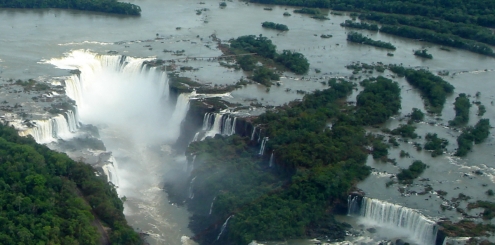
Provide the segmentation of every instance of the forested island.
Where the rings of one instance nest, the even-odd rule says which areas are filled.
[[[37,144],[32,137],[20,137],[14,128],[0,124],[0,209],[0,240],[5,244],[96,244],[100,241],[113,244],[142,244],[141,237],[128,225],[123,213],[123,204],[113,186],[108,184],[106,176],[97,176],[93,167],[87,164],[73,161],[65,154],[52,151],[46,146]]]
[[[116,0],[93,0],[89,1],[73,0],[45,0],[41,1],[33,0],[21,0],[17,1],[5,0],[0,0],[0,8],[29,8],[40,9],[51,8],[72,9],[116,14],[129,15],[134,15],[139,16],[141,12],[141,8],[135,4],[119,2]]]

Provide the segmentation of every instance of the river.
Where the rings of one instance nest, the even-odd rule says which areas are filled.
[[[443,78],[456,86],[455,93],[448,98],[441,116],[427,116],[424,123],[418,125],[417,133],[422,136],[429,132],[435,132],[441,137],[449,139],[448,154],[433,158],[425,151],[417,152],[411,144],[404,142],[390,151],[390,158],[397,159],[397,166],[376,161],[370,157],[367,164],[375,168],[374,174],[358,185],[368,196],[415,209],[434,220],[441,218],[458,220],[462,217],[454,210],[440,208],[443,202],[434,191],[442,190],[447,192],[446,200],[456,196],[460,193],[468,194],[473,200],[486,199],[485,191],[495,182],[495,165],[492,154],[495,141],[493,132],[484,144],[474,146],[474,152],[463,158],[451,156],[456,147],[455,139],[460,132],[442,126],[454,117],[453,103],[458,94],[464,92],[474,97],[477,92],[481,93],[478,99],[488,109],[484,117],[495,123],[494,95],[490,92],[495,88],[494,78],[495,59],[459,50],[443,51],[440,46],[362,30],[365,35],[391,43],[398,48],[390,58],[385,50],[346,42],[346,33],[350,31],[338,25],[351,17],[346,14],[337,16],[327,13],[330,20],[316,20],[304,15],[292,13],[292,7],[273,6],[271,11],[263,10],[264,6],[237,1],[227,3],[226,9],[219,8],[218,1],[207,1],[203,4],[190,0],[135,0],[130,2],[142,7],[142,17],[127,17],[79,11],[50,9],[42,10],[0,9],[0,79],[3,84],[8,79],[37,79],[47,81],[65,78],[70,75],[67,69],[55,64],[53,60],[68,60],[75,51],[96,54],[115,53],[131,57],[168,59],[181,58],[163,50],[173,51],[184,50],[184,55],[192,57],[213,57],[221,55],[212,38],[212,34],[224,42],[242,35],[262,35],[270,38],[279,50],[288,49],[303,53],[311,63],[309,74],[300,77],[286,72],[281,80],[282,86],[272,86],[268,92],[264,86],[252,84],[234,91],[226,101],[244,104],[256,101],[265,106],[277,106],[302,97],[296,90],[309,92],[327,87],[320,83],[331,77],[349,76],[352,72],[343,66],[358,61],[368,63],[401,64],[412,67],[423,67],[435,71],[448,70],[450,75]],[[151,142],[146,138],[134,137],[124,125],[143,125],[143,131],[150,135],[169,130],[155,122],[163,119],[152,116],[157,113],[172,115],[172,105],[168,104],[151,109],[149,104],[140,105],[135,112],[145,107],[148,114],[138,120],[112,125],[112,121],[125,120],[132,106],[125,104],[126,99],[135,95],[131,89],[126,96],[107,102],[115,107],[108,110],[121,110],[122,114],[108,117],[108,111],[96,111],[100,102],[90,105],[80,120],[98,125],[101,138],[107,149],[113,153],[119,169],[119,194],[127,197],[125,212],[130,224],[137,229],[151,234],[148,240],[152,244],[182,244],[181,238],[192,235],[187,226],[189,213],[184,208],[171,205],[161,188],[168,168],[183,165],[183,159],[175,156],[169,146],[174,142],[164,139]],[[178,62],[178,66],[191,66],[199,70],[182,72],[182,76],[187,76],[199,82],[215,85],[231,84],[246,76],[243,72],[221,67],[217,61],[192,61]],[[396,185],[384,188],[389,176],[410,165],[413,159],[419,159],[431,166],[421,177],[426,179],[403,190]],[[396,78],[402,89],[402,109],[399,115],[386,123],[385,127],[394,128],[401,123],[400,119],[416,108],[425,109],[420,96],[405,80]],[[260,26],[263,20],[286,24],[290,29],[287,33],[264,29]],[[98,88],[93,98],[108,98],[122,90],[111,88]],[[426,48],[434,57],[433,61],[412,56],[412,50]],[[469,125],[477,123],[476,108],[473,104]],[[433,186],[433,191],[425,195],[417,195],[428,185]],[[399,158],[401,148],[411,154],[411,158]],[[333,38],[323,39],[321,34],[332,34]],[[481,170],[483,175],[474,175],[473,170]],[[196,9],[208,9],[197,16]],[[292,17],[283,16],[283,12],[291,12]],[[37,110],[32,102],[31,110]],[[423,138],[414,141],[423,143]]]

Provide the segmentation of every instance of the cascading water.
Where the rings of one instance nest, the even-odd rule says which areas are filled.
[[[359,196],[355,196],[349,195],[348,198],[348,215],[360,215],[360,207],[361,203],[360,202],[360,198]]]
[[[253,129],[250,139],[252,142],[254,140],[256,129],[256,125]]]
[[[67,121],[69,129],[69,131],[73,133],[77,131],[78,127],[78,121],[76,117],[76,115],[72,110],[68,110],[70,111],[65,112],[65,114]]]
[[[191,199],[195,198],[194,197],[193,187],[194,181],[195,180],[197,176],[196,176],[193,178],[192,179],[189,185],[188,193],[188,197]]]
[[[224,110],[223,112],[217,113],[206,113],[203,120],[203,125],[202,130],[205,131],[203,136],[201,140],[203,140],[207,137],[213,137],[217,134],[228,136],[235,134],[235,126],[237,118],[229,114],[226,114]]]
[[[213,115],[214,117],[214,114],[212,113],[205,113],[203,121],[202,131],[203,129],[203,131],[207,131],[211,129],[211,119]]]
[[[404,231],[409,234],[410,238],[416,241],[417,243],[427,245],[435,244],[438,228],[435,222],[427,218],[415,210],[395,204],[379,200],[366,197],[362,197],[361,206],[358,213],[357,211],[357,196],[348,199],[349,206],[348,214],[356,214],[363,217],[367,220],[380,225],[399,229]]]
[[[114,157],[112,156],[109,160],[107,164],[105,164],[102,168],[104,172],[107,177],[108,181],[115,185],[114,186],[118,187],[119,185],[119,177],[117,172],[118,166],[118,164]]]
[[[445,237],[445,238],[442,245],[462,245],[467,244],[468,240],[472,237]]]
[[[270,156],[269,162],[269,166],[270,168],[273,167],[274,155],[274,153],[273,150]]]
[[[227,226],[228,222],[233,215],[229,216],[222,226],[219,234],[218,235],[216,240],[219,240],[221,236],[225,230]]]
[[[73,111],[70,110],[63,114],[67,115],[58,114],[50,119],[44,120],[33,120],[34,127],[24,130],[20,131],[18,135],[25,136],[30,135],[34,138],[37,143],[44,144],[53,142],[58,139],[62,139],[66,140],[72,138],[75,131],[76,133],[78,123],[77,122]]]
[[[79,122],[96,126],[106,148],[118,160],[102,166],[110,181],[118,187],[117,191],[120,196],[126,196],[127,200],[124,204],[124,212],[130,224],[149,234],[147,241],[151,244],[177,244],[182,236],[192,234],[187,229],[187,211],[178,209],[169,203],[166,195],[162,190],[163,179],[169,168],[173,168],[173,159],[167,150],[179,137],[181,124],[189,109],[189,100],[195,93],[178,95],[177,101],[169,101],[169,86],[166,72],[146,64],[153,58],[136,58],[118,55],[100,55],[87,51],[75,50],[61,58],[49,60],[46,62],[62,69],[78,70],[65,80],[66,95],[76,102],[76,111],[66,113],[69,132],[78,126]],[[40,132],[48,138],[52,134]]]
[[[211,215],[214,203],[216,199],[216,196],[215,196],[212,201],[211,205],[210,206],[209,215]]]
[[[266,143],[269,139],[268,137],[264,137],[261,143],[260,150],[258,154],[261,155],[265,154],[264,153],[265,148],[266,144]]]

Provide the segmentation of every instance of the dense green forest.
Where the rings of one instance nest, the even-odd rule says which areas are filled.
[[[433,56],[432,55],[428,53],[426,49],[421,49],[423,50],[418,50],[414,51],[414,55],[416,55],[416,56],[428,59],[433,59]]]
[[[466,94],[464,93],[460,93],[458,97],[455,100],[454,105],[454,109],[456,113],[455,117],[453,120],[449,121],[449,125],[452,126],[460,126],[468,123],[469,119],[469,112],[471,105],[470,101]]]
[[[262,27],[270,29],[273,29],[283,31],[287,31],[290,29],[286,26],[288,25],[280,24],[272,22],[271,22],[266,21],[262,23]]]
[[[374,83],[369,78],[360,83],[364,86],[364,90],[357,96],[357,101],[356,103],[358,108],[356,112],[356,118],[364,125],[373,125],[382,123],[389,119],[391,115],[397,114],[401,107],[400,89],[397,83],[391,80],[381,76],[379,76]]]
[[[426,70],[416,70],[409,68],[404,68],[403,66],[391,65],[388,68],[399,76],[405,76],[408,83],[409,83],[420,91],[422,96],[426,103],[427,108],[431,111],[439,114],[442,110],[446,100],[446,98],[449,94],[453,93],[454,88],[451,84],[439,77]]]
[[[378,31],[379,29],[378,25],[374,24],[369,24],[365,22],[355,22],[351,20],[347,20],[339,25],[346,27],[358,29],[364,29],[374,31]]]
[[[256,53],[257,55],[269,60],[276,65],[280,65],[297,74],[305,74],[309,69],[309,63],[303,54],[287,50],[283,50],[281,54],[277,53],[276,49],[276,45],[274,45],[270,39],[261,35],[257,36],[251,35],[243,36],[230,40],[230,44],[231,52],[236,54],[249,53]],[[254,59],[243,57],[238,59],[239,66],[247,71],[254,67]],[[247,70],[243,68],[249,68]]]
[[[441,138],[438,137],[436,133],[433,134],[429,133],[425,136],[426,142],[423,149],[432,151],[431,152],[431,156],[434,157],[438,156],[444,154],[442,153],[446,150],[446,146],[449,144],[448,140]]]
[[[427,167],[428,166],[421,161],[419,160],[415,160],[407,169],[402,169],[397,175],[398,180],[402,182],[403,183],[412,183],[412,181],[416,178],[420,176]]]
[[[455,154],[457,156],[463,156],[467,155],[467,153],[471,151],[474,142],[476,144],[482,143],[489,135],[489,132],[491,127],[490,124],[489,119],[480,119],[477,124],[473,127],[466,127],[462,133],[462,134],[458,136],[457,140],[458,146],[457,150]]]
[[[19,137],[15,129],[0,124],[0,241],[5,244],[98,244],[101,236],[107,236],[99,233],[96,227],[92,225],[100,222],[108,228],[108,237],[112,244],[142,244],[141,240],[137,233],[128,225],[123,214],[123,205],[113,186],[109,185],[105,176],[95,176],[95,170],[89,165],[72,161],[67,155],[55,152],[42,145],[37,144],[32,138]]]
[[[343,100],[354,90],[355,84],[344,80],[332,79],[328,81],[329,89],[306,95],[303,100],[267,112],[254,119],[253,124],[258,125],[257,134],[260,140],[264,138],[266,145],[263,152],[257,147],[252,147],[259,144],[258,139],[237,136],[208,138],[203,141],[191,143],[186,153],[191,157],[195,156],[195,166],[190,178],[194,178],[194,199],[188,202],[188,206],[193,213],[190,226],[197,235],[195,238],[203,244],[210,244],[216,240],[222,244],[246,244],[253,240],[278,240],[290,238],[313,237],[323,234],[331,236],[330,239],[343,239],[346,226],[335,221],[332,215],[338,207],[345,206],[347,196],[356,182],[365,178],[371,171],[365,164],[368,153],[367,147],[378,141],[373,135],[366,134],[363,126],[383,122],[400,109],[400,90],[397,83],[379,76],[363,82],[365,88],[358,96],[358,103],[354,106],[347,105]],[[230,217],[227,230],[219,237],[219,227]],[[204,203],[212,202],[210,212]]]
[[[0,0],[0,8],[53,8],[72,9],[90,11],[109,13],[129,15],[140,15],[142,9],[138,6],[130,3],[117,2],[117,0],[18,0],[14,1],[10,0]]]
[[[374,40],[370,38],[364,36],[360,33],[354,32],[350,32],[347,36],[347,40],[352,42],[370,45],[373,46],[387,49],[394,50],[396,49],[396,47],[390,43],[381,41],[379,40]]]
[[[445,0],[418,0],[414,1],[406,0],[309,0],[305,1],[299,0],[250,0],[250,2],[254,2],[268,4],[278,4],[322,8],[330,8],[335,10],[348,11],[374,11],[378,12],[400,14],[414,16],[424,16],[433,19],[438,19],[445,20],[456,23],[473,23],[477,25],[489,27],[495,27],[495,3],[490,0],[459,0],[455,1]]]

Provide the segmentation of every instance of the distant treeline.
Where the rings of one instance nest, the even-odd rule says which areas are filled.
[[[495,2],[488,0],[477,1],[473,0],[461,0],[457,1],[439,0],[432,1],[418,0],[413,2],[405,0],[334,0],[312,0],[308,1],[292,0],[250,0],[254,2],[269,4],[281,4],[299,6],[323,8],[331,8],[335,10],[364,12],[358,17],[362,20],[375,21],[382,25],[380,31],[388,34],[425,41],[466,50],[495,57],[494,51],[487,45],[495,45],[495,34],[486,27],[495,28]],[[355,28],[368,29],[365,25],[349,22],[342,25]]]
[[[90,11],[109,13],[128,15],[140,15],[142,9],[138,6],[130,3],[117,2],[116,0],[18,0],[14,1],[10,0],[0,0],[0,8],[51,8],[72,9]]]
[[[342,11],[372,11],[408,15],[414,16],[415,15],[424,16],[433,19],[442,19],[450,22],[472,24],[488,27],[495,27],[495,2],[491,0],[459,0],[455,1],[447,0],[436,0],[432,1],[426,0],[418,0],[414,1],[406,0],[309,0],[305,1],[297,0],[249,0],[252,2],[267,4],[276,4],[322,8],[329,8]]]

